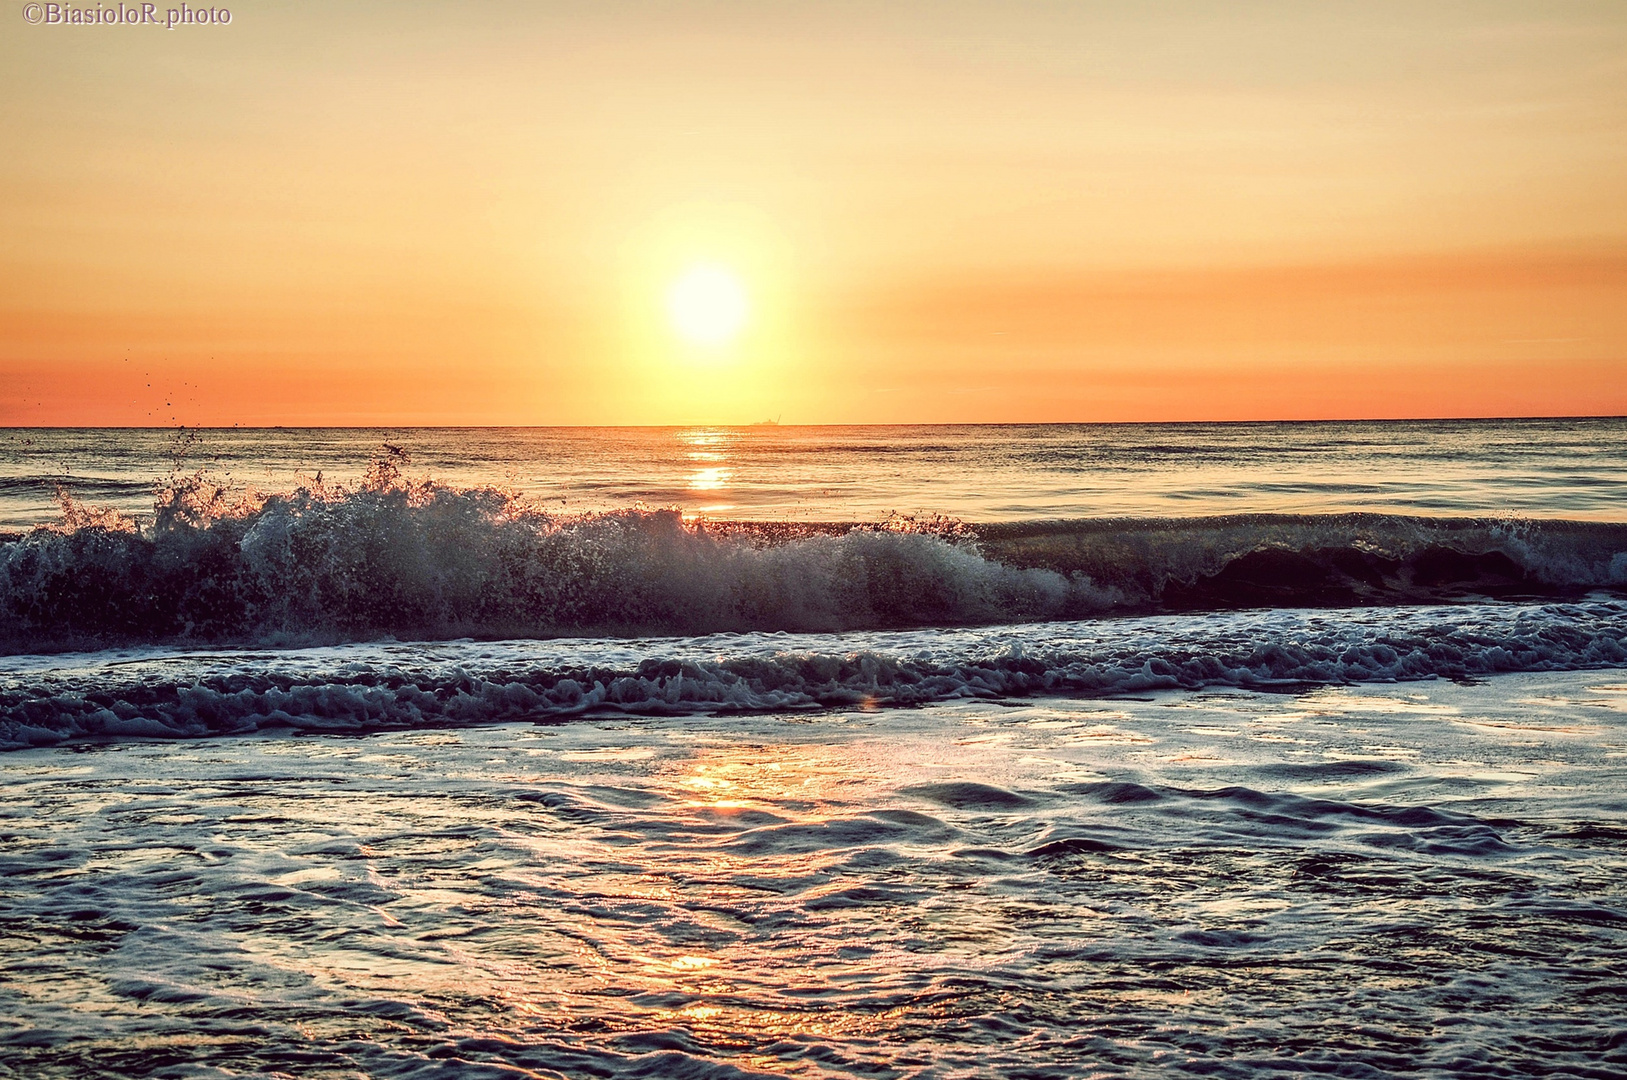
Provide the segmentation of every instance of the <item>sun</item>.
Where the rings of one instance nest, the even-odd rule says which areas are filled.
[[[674,282],[667,295],[667,305],[673,328],[684,340],[699,346],[720,346],[734,339],[745,326],[749,310],[748,297],[739,277],[726,267],[712,264],[700,264],[691,267]]]

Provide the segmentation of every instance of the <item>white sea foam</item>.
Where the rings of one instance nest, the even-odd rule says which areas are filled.
[[[1082,621],[948,630],[802,635],[755,633],[701,637],[358,645],[282,651],[178,652],[158,649],[11,658],[0,671],[0,746],[15,748],[82,739],[201,737],[280,727],[336,731],[361,731],[521,720],[547,721],[608,712],[654,715],[805,709],[843,705],[906,706],[961,697],[1121,694],[1160,689],[1477,677],[1499,673],[1627,666],[1627,602],[1599,600],[1561,605],[1488,604],[1380,609],[1288,610]]]
[[[1412,518],[1378,515],[1258,515],[1215,518],[1009,523],[979,527],[942,519],[811,525],[687,521],[676,511],[627,510],[563,517],[488,489],[454,489],[387,475],[356,491],[301,490],[257,503],[219,505],[219,490],[182,487],[146,525],[72,509],[64,524],[0,544],[0,648],[15,652],[142,643],[276,644],[367,640],[385,635],[416,639],[779,630],[801,632],[1024,622],[1125,612],[1276,606],[1416,603],[1473,596],[1576,598],[1589,590],[1627,587],[1627,524]]]

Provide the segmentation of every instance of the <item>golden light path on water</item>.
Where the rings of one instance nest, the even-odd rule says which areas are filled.
[[[680,432],[677,437],[680,443],[685,446],[687,459],[696,464],[687,482],[687,490],[692,493],[701,493],[715,498],[729,488],[734,471],[728,464],[728,449],[731,442],[731,433],[718,429],[702,429]],[[697,506],[690,512],[690,516],[724,513],[735,508],[734,502],[722,501]]]
[[[1499,1063],[1486,1076],[1602,1059],[1619,1014],[1622,926],[1601,914],[1627,906],[1618,798],[1627,770],[1627,686],[1611,671],[1257,694],[1237,690],[1105,700],[957,701],[919,709],[659,719],[609,718],[346,737],[277,735],[0,756],[8,865],[5,1032],[47,1026],[63,1035],[14,1052],[18,1063],[114,1067],[136,1052],[213,1067],[328,1075],[408,1076],[428,1064],[529,1070],[532,1075],[857,1076],[1079,1075],[1097,1069],[1149,1076],[1198,1065],[1437,1068],[1468,1058]],[[64,919],[56,898],[71,880],[75,915]]]

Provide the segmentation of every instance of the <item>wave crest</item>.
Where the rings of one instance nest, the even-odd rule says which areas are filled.
[[[811,631],[1018,621],[1059,616],[1079,607],[1106,607],[1114,599],[1049,568],[1010,568],[980,555],[975,544],[938,522],[919,529],[897,522],[832,531],[782,532],[684,521],[677,511],[634,509],[583,515],[550,515],[493,490],[393,484],[333,494],[307,488],[222,514],[161,517],[139,529],[102,523],[35,531],[0,547],[0,637],[11,650],[168,641],[299,643],[396,637],[413,638],[548,636],[582,632],[675,634],[757,629]]]
[[[68,508],[63,523],[0,544],[0,649],[13,652],[163,642],[305,644],[395,637],[412,639],[546,637],[591,633],[672,635],[754,630],[808,632],[1020,622],[1107,614],[1259,607],[1426,603],[1469,597],[1567,598],[1627,586],[1627,525],[1356,515],[1038,522],[971,527],[943,519],[829,524],[686,521],[676,510],[627,509],[593,514],[556,515],[494,489],[459,489],[405,478],[387,461],[354,490],[313,485],[272,497],[248,498],[196,476],[162,487],[156,515],[141,523]]]
[[[1173,617],[1043,624],[1018,628],[875,632],[841,636],[758,634],[652,641],[589,640],[346,646],[281,652],[119,653],[22,660],[0,678],[0,750],[84,739],[177,738],[246,733],[271,728],[347,732],[514,721],[552,722],[598,714],[673,715],[844,707],[905,707],[952,699],[1044,695],[1093,696],[1208,687],[1273,688],[1627,666],[1627,603],[1595,601],[1572,605],[1478,605],[1324,613],[1249,612],[1201,618]]]

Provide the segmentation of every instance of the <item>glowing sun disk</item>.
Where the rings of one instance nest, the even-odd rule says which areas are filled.
[[[744,327],[748,312],[747,294],[738,277],[726,268],[714,265],[697,265],[686,271],[670,288],[667,298],[668,310],[674,329],[683,339],[697,345],[716,346],[732,340]]]

